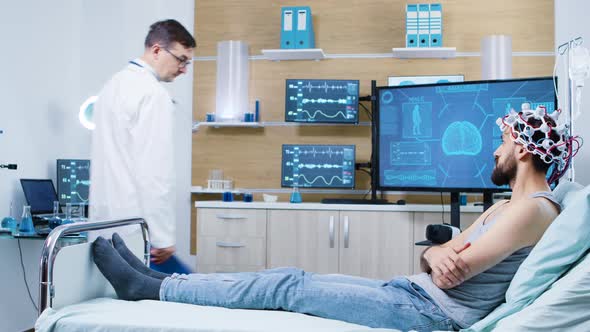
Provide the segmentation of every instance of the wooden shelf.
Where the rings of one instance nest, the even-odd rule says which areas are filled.
[[[210,189],[202,187],[197,186],[193,186],[192,188],[191,186],[191,193],[196,194],[221,194],[225,192],[231,192],[234,194],[239,194],[243,192],[238,189],[225,190],[223,189]]]
[[[275,61],[288,60],[320,60],[325,58],[325,55],[322,49],[264,49],[261,51],[264,56],[267,60]]]
[[[264,127],[264,124],[260,122],[195,122],[193,125],[193,132],[194,132],[198,131],[199,127],[211,127],[215,128],[230,127],[242,127],[259,128]]]
[[[455,58],[456,54],[456,47],[414,47],[410,48],[392,48],[393,57],[398,58],[406,59],[415,58],[437,58],[442,59],[451,58]]]

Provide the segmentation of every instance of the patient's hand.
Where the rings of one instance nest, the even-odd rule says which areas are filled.
[[[447,289],[455,287],[464,282],[465,279],[470,270],[467,264],[460,258],[458,254],[469,247],[471,243],[468,243],[463,246],[458,248],[444,247],[434,247],[428,250],[424,255],[424,257],[428,263],[431,269],[431,277],[433,282],[441,289]]]
[[[175,246],[170,246],[172,247],[162,248],[151,248],[150,254],[151,258],[151,262],[155,263],[156,264],[160,264],[166,261],[167,260],[174,254],[175,250]]]

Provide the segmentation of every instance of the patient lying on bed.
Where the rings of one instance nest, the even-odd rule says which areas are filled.
[[[423,331],[436,330],[448,330],[468,327],[485,316],[504,301],[504,295],[517,269],[560,211],[560,205],[552,196],[545,176],[550,164],[542,161],[516,140],[518,128],[504,128],[502,145],[494,152],[496,163],[491,180],[498,185],[509,184],[513,191],[512,200],[498,202],[480,216],[475,223],[458,236],[443,245],[427,248],[421,258],[422,274],[396,277],[389,281],[376,280],[344,275],[321,275],[294,268],[278,268],[259,272],[210,274],[166,275],[149,269],[127,249],[119,235],[113,235],[112,244],[103,238],[98,238],[93,245],[94,262],[113,286],[120,299],[137,300],[147,299],[232,308],[281,310],[297,312],[369,326]]]

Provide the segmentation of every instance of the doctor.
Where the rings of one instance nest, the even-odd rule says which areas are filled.
[[[164,20],[152,24],[145,40],[145,49],[142,56],[129,62],[125,68],[113,76],[102,89],[95,104],[94,115],[96,126],[92,136],[90,205],[90,219],[100,220],[141,217],[147,221],[151,244],[151,267],[162,272],[187,273],[191,272],[175,256],[175,226],[176,222],[175,203],[176,198],[174,156],[174,102],[161,82],[171,82],[180,75],[186,73],[196,45],[194,37],[176,20]]]

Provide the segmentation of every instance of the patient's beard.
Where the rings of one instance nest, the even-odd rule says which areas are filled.
[[[491,180],[494,184],[498,186],[509,185],[512,180],[516,177],[517,168],[516,163],[515,157],[511,155],[505,162],[504,165],[496,164],[495,168],[494,168],[491,176]]]

